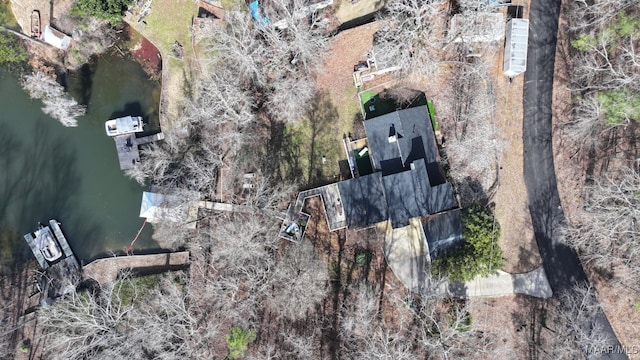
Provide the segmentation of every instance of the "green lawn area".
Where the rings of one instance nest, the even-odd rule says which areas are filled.
[[[362,104],[364,104],[368,102],[370,100],[378,94],[372,91],[363,91],[360,95]]]
[[[190,29],[193,17],[197,16],[197,7],[192,0],[156,0],[152,2],[150,14],[145,19],[147,24],[144,29],[143,34],[149,38],[160,50],[165,56],[171,53],[172,46],[176,40],[182,45],[185,59],[193,55],[191,43]]]
[[[365,119],[369,119],[384,115],[393,112],[397,110],[397,105],[395,101],[391,99],[384,99],[378,94],[371,96],[368,91],[365,97],[364,95],[361,100],[365,115]]]
[[[166,103],[166,115],[161,118],[161,127],[170,124],[173,118],[179,116],[180,105],[185,95],[185,91],[191,78],[191,65],[194,56],[190,30],[192,23],[192,18],[196,16],[198,7],[192,0],[153,0],[149,14],[145,19],[146,25],[142,28],[137,22],[131,25],[156,46],[162,54],[163,68],[163,98]],[[181,60],[173,56],[172,49],[176,41],[182,45],[183,55]]]
[[[340,174],[339,160],[346,159],[342,144],[342,128],[347,125],[339,122],[339,111],[331,101],[328,95],[320,93],[316,97],[310,110],[301,117],[295,124],[271,128],[271,141],[262,151],[262,157],[268,159],[265,167],[270,169],[274,177],[297,182],[303,187],[309,187],[318,186],[332,180],[334,175]],[[358,107],[358,102],[354,101],[356,114]],[[252,149],[245,149],[249,154]],[[353,113],[348,117],[353,119]]]
[[[428,105],[428,101],[423,93],[421,93],[410,102],[403,104],[398,104],[394,99],[387,97],[382,93],[376,93],[372,91],[364,91],[360,93],[361,104],[365,114],[365,119],[369,119],[384,115],[395,111],[398,109],[405,109],[420,106]],[[435,119],[435,111],[434,109],[432,119]]]

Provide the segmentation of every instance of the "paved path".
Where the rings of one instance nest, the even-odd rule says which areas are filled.
[[[519,274],[510,274],[503,271],[498,271],[497,274],[486,277],[479,276],[471,281],[464,283],[457,283],[449,284],[446,291],[450,296],[467,297],[482,297],[501,296],[515,294],[520,294],[527,295],[539,298],[550,298],[553,294],[545,273],[544,268],[541,266],[527,273]]]
[[[393,230],[390,224],[386,224],[386,232],[384,250],[387,263],[397,277],[408,289],[416,291],[425,286],[425,281],[430,281],[425,269],[430,260],[420,220],[416,218],[410,220],[410,225]],[[444,282],[439,284],[438,288],[440,292],[448,296],[471,297],[499,296],[515,294],[524,294],[541,298],[550,298],[552,294],[544,269],[540,267],[530,272],[521,274],[511,274],[501,271],[494,275],[487,277],[479,277],[467,283],[452,283]]]
[[[529,201],[529,208],[536,238],[551,288],[557,293],[587,279],[577,255],[572,249],[559,242],[559,238],[555,229],[564,222],[564,215],[560,205],[553,160],[552,141],[552,96],[555,55],[560,4],[560,0],[532,0],[531,5],[527,70],[525,74],[523,135],[524,147],[524,175]],[[594,320],[601,328],[604,336],[608,337],[610,345],[615,347],[620,345],[604,313],[600,312]],[[612,354],[604,354],[597,356],[591,354],[590,358],[626,359],[626,355]]]

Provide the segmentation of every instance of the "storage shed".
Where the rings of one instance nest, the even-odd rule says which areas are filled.
[[[63,50],[67,50],[71,42],[71,37],[70,37],[55,29],[47,25],[43,30],[41,36],[41,40],[59,49]]]
[[[510,77],[516,76],[526,71],[527,54],[528,38],[529,20],[525,19],[514,19],[516,18],[508,20],[506,28],[506,38],[504,54],[504,74]]]

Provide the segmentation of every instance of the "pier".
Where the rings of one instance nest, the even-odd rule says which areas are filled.
[[[136,138],[135,133],[132,133],[114,136],[118,158],[121,170],[131,169],[140,161],[139,146],[145,144],[165,139],[164,138],[164,134],[160,132],[156,134],[138,138]]]
[[[99,259],[93,261],[83,267],[84,278],[92,278],[101,284],[105,284],[116,281],[123,272],[131,271],[146,274],[159,273],[171,270],[179,270],[189,265],[189,251],[183,251],[182,252],[142,255],[121,256]]]

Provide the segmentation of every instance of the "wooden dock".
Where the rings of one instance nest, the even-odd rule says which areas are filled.
[[[92,278],[101,284],[105,284],[113,282],[117,280],[121,272],[130,270],[135,272],[148,273],[156,273],[183,268],[189,264],[189,251],[146,255],[138,255],[122,256],[98,259],[84,266],[83,271],[85,278]]]
[[[135,133],[114,136],[118,158],[121,170],[131,169],[140,161],[139,146],[145,144],[164,139],[164,134],[160,131],[159,133],[140,138],[136,138]]]

